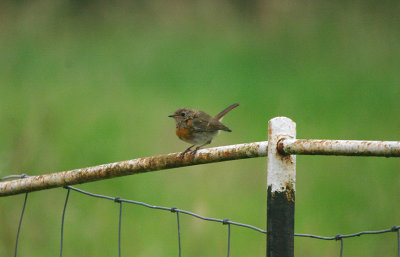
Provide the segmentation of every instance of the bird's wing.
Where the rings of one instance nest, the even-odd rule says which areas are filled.
[[[199,117],[194,119],[193,119],[192,123],[194,130],[194,132],[214,132],[218,130],[222,130],[231,132],[231,130],[223,124],[214,118],[207,119],[201,118],[203,117]]]

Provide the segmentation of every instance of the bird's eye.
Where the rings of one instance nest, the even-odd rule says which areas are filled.
[[[185,113],[183,113],[179,114],[183,117],[185,116]]]

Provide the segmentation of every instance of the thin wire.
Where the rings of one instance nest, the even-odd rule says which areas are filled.
[[[10,175],[0,178],[0,181],[3,181],[4,180],[17,178],[18,179],[29,177],[27,174],[23,174],[19,175]]]
[[[178,243],[179,253],[179,257],[181,257],[181,245],[180,230],[180,225],[179,212],[177,208],[175,207],[173,207],[169,210],[172,212],[177,214],[177,218],[178,234]]]
[[[398,251],[398,257],[400,257],[400,234],[399,229],[395,230],[397,231],[397,237]]]
[[[343,238],[340,238],[341,244],[340,253],[340,257],[344,256],[343,255]]]
[[[177,213],[177,218],[178,234],[178,239],[179,253],[179,257],[181,257],[181,240],[180,225],[179,213],[177,210],[176,215]]]
[[[15,252],[14,256],[16,257],[17,255],[18,243],[20,231],[21,226],[23,218],[24,212],[26,205],[28,194],[27,192],[25,195],[25,197],[23,207],[20,218],[18,229],[16,240],[15,248]]]
[[[308,237],[317,239],[330,240],[337,240],[341,238],[346,238],[357,237],[362,235],[373,234],[378,234],[390,232],[394,232],[399,230],[400,228],[400,226],[394,226],[394,227],[387,229],[375,231],[364,231],[356,233],[344,235],[339,235],[332,237],[326,237],[308,234],[294,234],[294,236],[303,237]]]
[[[118,202],[120,203],[119,214],[119,224],[118,239],[118,243],[119,257],[121,257],[121,228],[122,212],[122,202]]]
[[[70,188],[68,188],[68,189],[65,202],[64,205],[63,213],[62,214],[61,231],[61,236],[60,253],[60,257],[62,257],[63,247],[63,238],[64,224],[65,214],[68,201],[70,192]]]
[[[231,235],[230,231],[231,233],[231,228],[229,222],[228,225],[228,244],[227,257],[231,256],[230,255],[230,239]]]
[[[95,197],[100,198],[102,198],[112,200],[114,201],[115,199],[115,197],[106,196],[97,194],[90,193],[85,191],[71,186],[67,186],[66,188],[68,188],[84,194]]]

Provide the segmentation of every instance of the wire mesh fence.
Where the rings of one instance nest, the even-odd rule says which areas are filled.
[[[258,232],[266,237],[268,257],[277,256],[294,257],[294,237],[300,237],[321,240],[327,240],[340,241],[340,256],[343,256],[345,239],[367,235],[377,235],[391,232],[397,234],[397,256],[400,257],[400,246],[399,225],[383,230],[357,232],[357,233],[328,237],[309,234],[298,234],[294,232],[294,220],[296,168],[296,155],[328,155],[400,157],[400,141],[325,140],[307,139],[296,139],[296,123],[287,117],[276,117],[268,121],[268,141],[248,143],[204,149],[199,150],[195,154],[185,155],[181,153],[172,153],[135,159],[72,170],[41,175],[32,177],[25,175],[10,175],[3,179],[21,178],[14,180],[0,183],[0,196],[7,196],[25,193],[25,199],[19,222],[15,246],[15,256],[17,255],[19,234],[21,230],[27,199],[30,192],[58,187],[63,187],[68,190],[62,214],[61,231],[60,256],[63,252],[64,228],[64,221],[67,214],[68,200],[71,191],[93,197],[113,201],[119,204],[118,237],[118,251],[120,257],[123,247],[121,243],[121,229],[123,228],[122,215],[123,204],[133,204],[143,206],[155,210],[167,211],[176,215],[177,223],[178,253],[182,255],[180,215],[187,215],[197,219],[227,225],[227,256],[230,256],[231,238],[231,226],[238,226]],[[228,219],[220,219],[207,217],[175,207],[164,207],[122,198],[90,193],[74,187],[72,185],[116,177],[201,164],[268,156],[267,179],[267,230],[247,224],[232,221]]]
[[[133,204],[146,207],[155,210],[167,211],[176,215],[177,221],[177,248],[178,256],[182,256],[180,213],[182,214],[206,221],[219,223],[227,226],[227,237],[226,252],[228,257],[230,256],[231,238],[231,225],[241,227],[255,231],[265,236],[267,235],[267,231],[263,229],[247,224],[237,222],[226,219],[222,219],[206,217],[192,212],[174,207],[166,207],[153,205],[138,201],[91,193],[71,186],[64,187],[67,191],[64,206],[62,213],[60,234],[60,251],[59,256],[62,257],[64,247],[63,243],[64,239],[64,224],[68,202],[71,190],[78,193],[92,197],[99,198],[105,200],[111,200],[119,204],[118,227],[118,244],[116,247],[118,250],[118,256],[122,256],[121,233],[122,227],[122,210],[123,204]],[[400,257],[400,224],[387,229],[371,231],[363,231],[351,234],[338,234],[332,237],[328,237],[310,234],[303,234],[295,233],[294,236],[315,239],[333,241],[340,241],[340,249],[339,256],[343,257],[344,249],[344,239],[359,237],[365,235],[377,235],[385,233],[395,233],[397,237],[397,256]],[[25,196],[19,221],[15,245],[15,252],[14,256],[17,256],[18,248],[18,242],[23,220],[24,213],[26,208],[28,196],[29,193],[25,193]],[[0,182],[7,179],[24,178],[29,177],[25,174],[21,175],[12,175],[0,178]]]

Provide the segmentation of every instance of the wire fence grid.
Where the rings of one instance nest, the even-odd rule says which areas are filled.
[[[152,205],[142,202],[127,199],[123,199],[119,197],[114,197],[91,193],[71,186],[66,186],[67,193],[62,213],[61,228],[60,257],[63,255],[63,239],[65,214],[66,212],[70,191],[72,190],[79,193],[93,197],[102,199],[111,200],[119,204],[118,240],[118,256],[122,256],[121,249],[121,240],[122,218],[122,203],[128,203],[138,205],[153,209],[168,211],[176,214],[177,220],[178,255],[180,257],[182,256],[181,241],[180,213],[188,215],[202,220],[220,223],[227,226],[227,256],[230,256],[231,225],[242,227],[253,230],[266,235],[267,231],[257,227],[247,224],[232,221],[228,219],[219,219],[201,216],[201,215],[174,207],[165,207]],[[295,233],[294,236],[299,237],[303,237],[324,240],[331,240],[340,241],[340,257],[343,257],[344,246],[343,239],[357,237],[364,235],[374,235],[392,232],[397,233],[397,256],[400,257],[400,225],[383,230],[369,231],[363,231],[351,234],[347,234],[343,235],[339,234],[332,237],[327,237],[309,234],[301,234]],[[16,239],[14,256],[17,257],[18,241],[28,196],[29,193],[25,193],[25,196],[22,211],[20,217]],[[12,175],[0,178],[0,182],[9,179],[22,179],[30,176],[23,174],[21,175]]]

